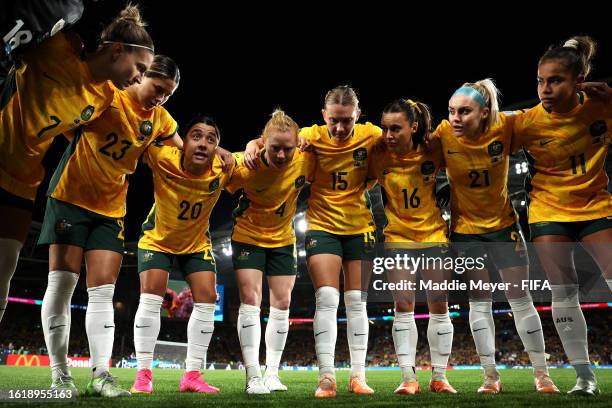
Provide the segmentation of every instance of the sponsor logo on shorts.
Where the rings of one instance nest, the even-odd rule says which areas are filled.
[[[68,233],[72,230],[73,224],[68,220],[64,218],[59,220],[58,220],[55,225],[55,231],[57,235],[64,235]]]
[[[312,249],[317,246],[317,240],[311,237],[308,237],[305,242],[305,245],[306,249]]]
[[[154,256],[154,254],[155,253],[148,251],[143,254],[142,259],[143,262],[148,262],[152,260]]]
[[[250,251],[244,250],[245,249],[241,250],[239,255],[237,257],[238,260],[243,260],[241,261],[248,260],[250,253]]]

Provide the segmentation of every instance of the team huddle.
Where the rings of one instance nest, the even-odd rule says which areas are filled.
[[[201,376],[214,330],[216,266],[208,229],[210,215],[223,190],[239,194],[231,240],[232,260],[241,301],[236,325],[246,372],[246,394],[261,394],[288,390],[278,375],[289,327],[289,308],[297,271],[296,237],[293,226],[300,190],[310,183],[305,243],[308,272],[315,290],[314,336],[319,375],[315,398],[336,397],[335,352],[340,291],[343,287],[351,368],[348,391],[356,394],[373,395],[365,374],[368,340],[367,298],[362,283],[362,267],[374,253],[376,227],[366,199],[366,191],[378,183],[385,198],[384,242],[388,253],[439,255],[449,242],[461,243],[467,255],[487,254],[505,282],[529,279],[529,264],[522,233],[507,190],[510,155],[523,149],[530,163],[528,218],[531,238],[551,285],[553,322],[578,379],[569,393],[595,395],[600,391],[589,360],[586,323],[580,307],[578,280],[568,252],[556,243],[579,242],[591,254],[612,290],[612,252],[599,244],[612,242],[612,201],[605,169],[612,124],[612,89],[604,83],[585,82],[595,53],[595,41],[583,35],[548,49],[537,63],[538,93],[541,103],[526,111],[500,112],[496,85],[489,79],[463,84],[449,96],[448,118],[436,126],[426,103],[403,98],[392,101],[383,109],[379,125],[359,122],[359,100],[351,86],[338,86],[326,93],[322,111],[324,125],[300,126],[282,110],[274,111],[259,138],[249,141],[242,152],[230,153],[220,147],[221,131],[212,118],[198,115],[178,134],[178,124],[162,105],[174,94],[182,77],[173,59],[156,53],[137,7],[129,5],[101,34],[97,51],[85,54],[79,38],[69,30],[59,31],[15,56],[0,88],[0,320],[6,308],[10,282],[29,229],[36,192],[45,175],[41,162],[53,139],[63,134],[70,142],[50,181],[39,244],[49,245],[49,276],[40,316],[50,360],[52,388],[77,390],[68,368],[71,299],[84,261],[88,298],[85,326],[92,364],[92,376],[85,393],[110,397],[153,392],[152,364],[161,322],[160,312],[172,265],[176,264],[193,292],[194,307],[188,322],[186,368],[179,385],[180,392],[216,393],[220,391]],[[144,223],[138,246],[140,297],[134,323],[134,341],[138,370],[130,391],[123,389],[109,372],[114,338],[113,296],[122,261],[128,175],[134,172],[141,158],[153,171],[154,203]],[[548,373],[543,327],[528,290],[511,287],[505,292],[520,338],[533,366],[535,392],[560,393]],[[446,375],[454,334],[445,291],[427,291],[429,314],[427,337],[431,358],[430,392],[456,394]],[[395,313],[391,332],[402,376],[396,394],[420,394],[416,371],[417,332],[414,291],[394,292]],[[478,393],[497,394],[503,390],[495,359],[495,328],[490,291],[471,290],[469,294],[469,324],[485,376]],[[445,171],[450,183],[451,226],[443,219],[436,195],[436,174]],[[271,304],[265,332],[265,372],[260,363],[262,280],[266,274]],[[445,270],[420,269],[422,279],[448,280]],[[488,270],[467,270],[469,279],[487,279]],[[393,279],[417,279],[395,269]],[[418,249],[402,249],[393,244],[418,243]],[[510,243],[496,250],[486,249],[486,243]]]

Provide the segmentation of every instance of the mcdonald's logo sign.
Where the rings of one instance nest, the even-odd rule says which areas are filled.
[[[35,366],[50,366],[50,361],[48,356],[37,355],[23,354],[22,355],[16,354],[11,354],[7,356],[6,365],[11,366],[24,366],[28,367]]]

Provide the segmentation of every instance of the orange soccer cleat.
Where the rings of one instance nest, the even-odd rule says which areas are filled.
[[[429,388],[430,392],[439,393],[441,393],[456,394],[457,392],[450,384],[444,381],[438,380],[431,380],[429,384]]]
[[[315,392],[315,398],[332,398],[336,397],[336,389],[337,389],[335,377],[330,374],[325,374],[321,376],[320,375],[319,380],[318,387]]]
[[[395,394],[404,395],[410,395],[419,394],[421,391],[419,383],[416,381],[403,381],[396,389],[394,392]]]
[[[486,377],[484,382],[482,386],[480,387],[479,388],[477,392],[481,394],[487,394],[492,395],[500,393],[502,390],[502,385],[500,379],[495,380],[495,379],[488,377]]]
[[[537,393],[546,394],[559,394],[560,390],[556,386],[552,380],[549,375],[546,374],[538,376],[534,379],[534,385]]]
[[[374,390],[367,385],[364,375],[355,375],[350,377],[349,382],[349,386],[348,388],[350,392],[360,395],[370,395],[374,394]]]

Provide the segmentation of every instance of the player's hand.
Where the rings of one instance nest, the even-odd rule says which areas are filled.
[[[171,140],[172,144],[178,148],[182,150],[183,148],[183,140],[178,133],[176,133],[172,136]]]
[[[375,142],[373,149],[374,151],[379,152],[381,153],[386,151],[387,147],[383,137],[378,137]]]
[[[612,89],[607,83],[603,82],[585,82],[577,84],[577,89],[583,91],[590,97],[604,101],[605,103],[612,104]]]
[[[258,161],[258,157],[260,152],[263,147],[263,142],[262,138],[260,138],[249,141],[245,149],[243,158],[243,162],[246,167],[252,170],[257,169],[259,165]]]
[[[228,151],[218,146],[216,149],[217,153],[217,155],[221,161],[222,163],[222,171],[227,174],[230,170],[233,162],[234,162],[234,158],[232,154]]]
[[[441,148],[441,143],[439,138],[434,136],[432,133],[427,133],[425,137],[424,138],[424,145],[425,149],[429,152],[432,152],[437,150]]]
[[[302,152],[307,151],[312,151],[312,146],[307,138],[299,137],[298,142],[298,146],[297,144],[298,149]]]

